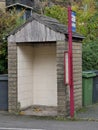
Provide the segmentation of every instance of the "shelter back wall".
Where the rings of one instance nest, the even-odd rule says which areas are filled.
[[[20,46],[20,44],[17,48],[18,52],[18,102],[20,102],[21,106],[21,108],[24,108],[33,105],[40,105],[53,106],[57,106],[57,83],[56,64],[56,47],[55,45],[49,46],[50,45],[28,46]]]

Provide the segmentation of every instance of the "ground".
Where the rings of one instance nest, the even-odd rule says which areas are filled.
[[[86,120],[93,120],[98,121],[98,103],[91,105],[83,108],[77,112],[76,116],[78,117],[76,118],[80,118]]]
[[[41,117],[28,116],[20,115],[14,115],[10,114],[7,112],[0,112],[0,130],[98,130],[98,111],[97,113],[98,108],[98,104],[91,106],[87,108],[84,108],[77,113],[76,112],[76,116],[75,120],[68,120],[70,119],[60,120],[63,118],[57,118],[53,119],[55,118]],[[92,118],[94,119],[90,120],[92,116]],[[85,119],[83,118],[86,117]],[[91,117],[90,115],[91,113]]]

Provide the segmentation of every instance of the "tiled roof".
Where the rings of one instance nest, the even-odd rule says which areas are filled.
[[[24,4],[24,5],[32,7],[33,5],[33,0],[6,0],[6,4],[7,6],[17,3]]]
[[[67,26],[66,26],[62,24],[57,20],[53,18],[52,18],[42,15],[35,13],[33,13],[31,18],[28,20],[27,21],[27,22],[18,28],[14,30],[14,31],[9,34],[12,35],[10,34],[14,35],[16,33],[25,26],[27,25],[25,24],[29,24],[28,23],[33,21],[34,20],[35,20],[42,24],[46,26],[52,30],[55,30],[53,31],[58,32],[64,34],[68,34],[68,30]],[[76,33],[71,34],[74,36],[72,37],[83,39],[84,37],[78,33],[74,32]]]

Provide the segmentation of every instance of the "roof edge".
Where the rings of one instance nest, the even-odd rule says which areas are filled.
[[[52,29],[53,30],[56,32],[61,33],[67,36],[68,38],[68,29],[66,27],[65,29],[64,31],[60,31],[59,29],[54,30],[52,27],[52,25],[51,28],[50,27],[50,26],[47,25],[49,24],[44,23],[46,22],[41,19],[43,18],[41,17],[46,18],[50,20],[47,22],[51,22],[51,20],[54,20],[54,24],[58,24],[60,25],[58,26],[63,26],[67,27],[66,26],[62,24],[57,20],[53,18],[46,16],[34,13],[32,18],[31,16],[26,22],[15,29],[11,32],[9,33],[8,37],[11,35],[15,35],[15,33],[16,33],[20,30],[25,26],[27,25],[25,24],[29,24],[28,23],[33,21],[34,20],[35,20],[41,23],[42,24],[43,24],[49,28]],[[74,38],[83,39],[86,38],[80,34],[76,32],[77,33],[72,33],[72,37]],[[36,17],[37,15],[37,19]],[[44,18],[44,20],[45,20],[45,19]],[[56,22],[57,22],[58,23],[56,23]]]
[[[14,3],[16,4],[12,4],[5,7],[8,8],[18,5],[22,6],[26,8],[32,9],[33,11],[33,7],[23,4],[19,3]]]

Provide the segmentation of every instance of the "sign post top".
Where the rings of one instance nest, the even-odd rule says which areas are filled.
[[[72,32],[76,32],[76,12],[74,11],[71,12],[71,16],[72,20],[71,18],[72,22]]]

